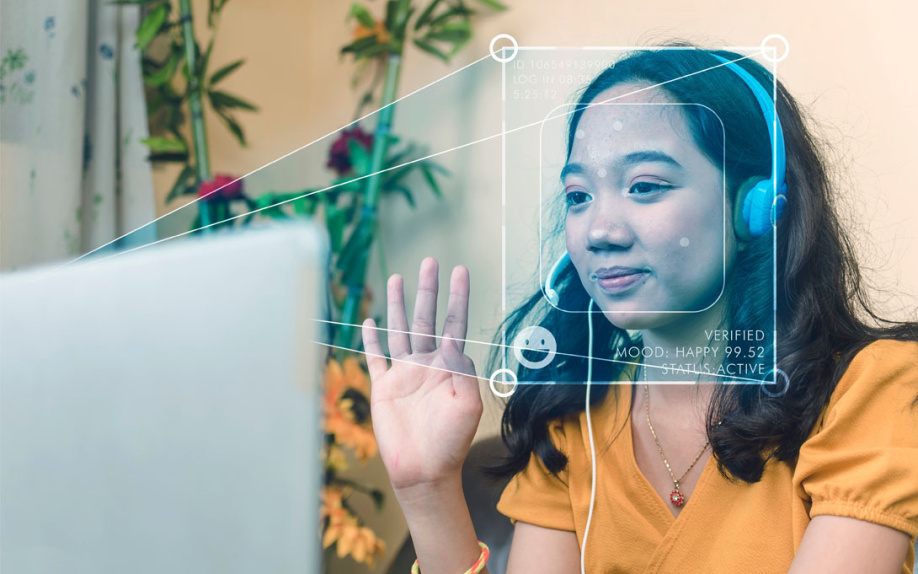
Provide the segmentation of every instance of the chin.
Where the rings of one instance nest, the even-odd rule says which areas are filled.
[[[671,313],[651,312],[637,312],[638,307],[629,304],[630,309],[622,308],[625,306],[619,305],[598,305],[602,311],[606,319],[615,326],[627,330],[644,330],[658,327],[671,321],[673,317]]]

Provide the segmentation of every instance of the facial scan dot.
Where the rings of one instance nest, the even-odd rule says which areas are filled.
[[[621,121],[617,120],[613,123],[613,129],[616,131],[621,131],[623,127],[623,123]]]
[[[585,133],[582,129],[578,129],[575,135],[576,138],[578,139],[582,139],[585,137]]]
[[[690,242],[688,238],[687,237],[683,237],[680,241],[680,245],[683,247],[687,247],[688,246]]]
[[[603,168],[599,168],[597,171],[597,176],[600,178],[604,178],[607,174],[606,170]]]

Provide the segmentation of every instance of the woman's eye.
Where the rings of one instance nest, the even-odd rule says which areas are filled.
[[[570,191],[565,194],[565,200],[568,206],[572,207],[575,206],[580,205],[589,201],[592,199],[590,195],[585,192],[581,191]]]
[[[670,189],[672,186],[665,184],[644,181],[633,184],[628,192],[637,195],[647,195],[653,193]]]

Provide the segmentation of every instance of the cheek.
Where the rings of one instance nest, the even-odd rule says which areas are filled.
[[[574,261],[582,257],[587,243],[586,228],[586,224],[582,217],[573,216],[568,214],[565,219],[565,244],[568,252]]]
[[[587,228],[585,220],[581,217],[575,217],[567,216],[565,223],[565,242],[567,251],[576,270],[584,285],[588,285],[588,277],[585,277],[581,271],[588,267],[588,253],[587,249],[588,245]]]
[[[715,214],[702,215],[690,208],[677,210],[658,221],[667,221],[666,225],[655,225],[646,229],[642,235],[647,238],[645,249],[655,260],[657,273],[662,277],[666,277],[675,285],[688,285],[713,275],[721,276],[725,251],[723,217],[722,211]]]

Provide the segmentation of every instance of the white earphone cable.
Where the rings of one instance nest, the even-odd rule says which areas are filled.
[[[585,409],[588,433],[591,451],[592,471],[590,504],[587,522],[584,533],[583,543],[581,553],[581,574],[586,574],[585,567],[585,556],[588,538],[594,507],[596,491],[597,476],[597,469],[595,449],[592,430],[590,407],[590,393],[592,377],[593,342],[593,332],[592,309],[595,303],[591,298],[587,314],[588,326],[588,332],[587,371]]]

